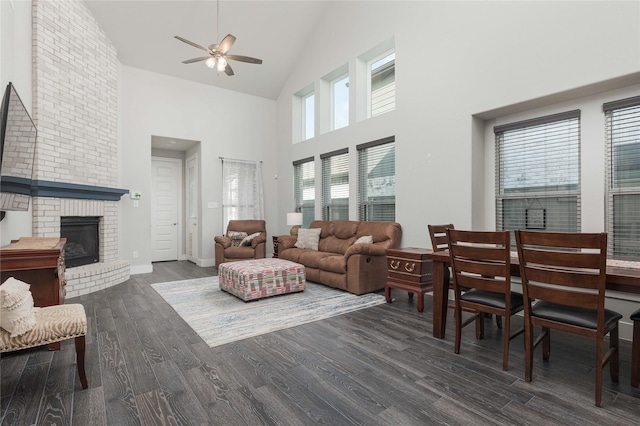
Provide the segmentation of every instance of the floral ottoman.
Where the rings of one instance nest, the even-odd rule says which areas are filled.
[[[290,261],[274,258],[266,258],[223,263],[218,266],[219,285],[221,290],[228,292],[246,301],[277,295],[304,291],[306,279],[304,266]]]

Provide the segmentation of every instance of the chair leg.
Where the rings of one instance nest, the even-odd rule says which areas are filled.
[[[614,349],[609,360],[609,367],[611,379],[613,383],[619,383],[619,329],[617,325],[610,333],[609,337],[610,341],[610,349]]]
[[[534,349],[533,342],[534,338],[533,335],[533,328],[529,320],[525,316],[525,377],[525,381],[530,382],[532,381],[533,351]]]
[[[602,394],[602,381],[603,359],[603,340],[599,339],[596,343],[596,370],[596,374],[595,405],[599,407],[601,406]]]
[[[542,341],[543,357],[543,361],[548,361],[550,356],[550,329],[543,326],[542,331],[544,333],[544,337]]]
[[[462,328],[462,319],[461,310],[459,304],[456,304],[455,311],[454,309],[455,314],[456,332],[455,336],[454,351],[455,355],[460,353],[461,338]]]
[[[634,321],[633,330],[632,352],[631,369],[631,387],[638,387],[640,383],[640,321]]]
[[[508,370],[508,358],[509,354],[510,334],[510,318],[506,315],[504,320],[503,341],[503,370],[506,371]],[[503,317],[496,315],[496,320]],[[502,326],[502,321],[500,321],[500,325]]]
[[[75,347],[77,358],[77,364],[78,372],[81,383],[83,389],[87,389],[88,385],[87,379],[85,371],[85,336],[83,335],[75,338]]]
[[[502,317],[498,315],[496,315],[495,320],[496,320],[496,324],[498,328],[498,329],[502,329]]]

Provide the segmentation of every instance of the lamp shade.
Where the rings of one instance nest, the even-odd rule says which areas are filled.
[[[291,226],[302,225],[303,223],[303,214],[301,213],[294,212],[292,213],[287,213],[287,225]]]

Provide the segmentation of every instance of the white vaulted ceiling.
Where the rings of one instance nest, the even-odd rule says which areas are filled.
[[[125,65],[271,99],[276,99],[292,68],[314,29],[316,22],[325,11],[329,1],[297,0],[293,1],[243,0],[221,1],[219,5],[220,17],[220,28],[216,31],[216,1],[140,1],[86,0],[87,6],[117,49],[120,62]],[[207,68],[204,62],[182,65],[183,60],[206,55],[207,53],[173,38],[178,35],[206,47],[219,41],[229,33],[238,38],[229,53],[263,59],[263,64],[259,65],[230,61],[236,75],[231,77]]]

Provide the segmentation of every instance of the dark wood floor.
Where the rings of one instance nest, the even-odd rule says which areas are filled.
[[[68,301],[85,305],[89,327],[86,362],[89,388],[82,391],[76,372],[73,342],[64,342],[59,352],[50,352],[43,348],[3,355],[0,362],[2,425],[60,424],[91,425],[107,424],[258,425],[347,424],[380,425],[444,424],[526,424],[637,425],[640,421],[640,391],[629,386],[630,342],[622,342],[621,384],[612,384],[606,373],[602,408],[594,407],[594,349],[589,341],[558,333],[553,336],[551,361],[545,365],[536,353],[533,383],[525,383],[522,336],[512,342],[509,372],[501,371],[501,337],[494,323],[487,321],[485,341],[475,341],[471,326],[463,337],[461,355],[453,354],[452,320],[445,340],[431,337],[431,296],[426,296],[424,313],[420,314],[404,292],[394,291],[395,302],[210,349],[148,284],[214,275],[214,268],[199,268],[187,262],[155,263],[153,274],[137,275],[125,283]]]

